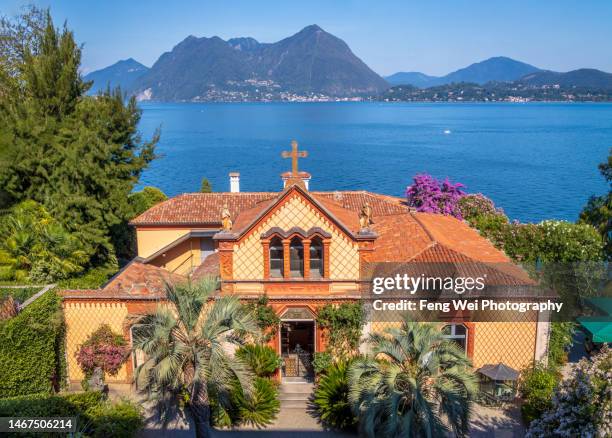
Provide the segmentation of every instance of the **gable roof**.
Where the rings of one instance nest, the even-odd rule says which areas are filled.
[[[275,209],[279,205],[296,193],[309,202],[340,229],[346,234],[356,240],[363,239],[372,239],[377,236],[369,232],[364,233],[360,231],[358,216],[356,212],[347,209],[337,202],[310,193],[305,189],[296,184],[288,186],[276,199],[267,200],[252,208],[245,211],[238,216],[231,231],[227,232],[223,231],[215,236],[215,239],[224,240],[236,240],[242,238],[247,232],[255,227],[264,217]]]
[[[239,216],[251,209],[258,210],[265,207],[261,205],[263,202],[277,199],[283,192],[221,192],[217,193],[192,193],[182,194],[157,204],[132,220],[130,224],[136,226],[142,226],[213,225],[220,226],[221,222],[220,212],[224,204],[228,205],[232,218],[236,218],[234,226],[238,225]],[[323,202],[327,200],[344,209],[358,213],[366,201],[371,205],[374,216],[404,213],[410,210],[403,199],[364,191],[338,191],[334,192],[307,192],[314,198]]]

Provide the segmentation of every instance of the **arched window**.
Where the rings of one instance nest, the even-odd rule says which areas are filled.
[[[449,339],[455,342],[465,351],[467,351],[467,329],[464,325],[458,324],[451,324],[443,327],[442,332],[444,338]]]
[[[304,258],[303,245],[301,241],[298,237],[294,237],[290,243],[290,277],[304,277]]]
[[[282,242],[280,238],[276,237],[271,240],[270,245],[270,276],[273,277],[282,278],[284,274],[284,261],[283,246]]]
[[[311,277],[315,278],[319,278],[323,277],[324,273],[323,254],[323,247],[322,240],[318,237],[314,237],[311,242],[310,251],[310,273]]]

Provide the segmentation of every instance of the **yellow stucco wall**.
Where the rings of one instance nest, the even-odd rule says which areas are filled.
[[[359,277],[359,256],[357,247],[349,238],[338,232],[328,219],[319,213],[298,194],[294,194],[290,200],[283,205],[261,224],[242,242],[234,246],[233,261],[233,271],[234,279],[245,280],[262,279],[264,275],[263,252],[260,235],[272,227],[279,227],[284,230],[288,230],[293,227],[299,227],[306,230],[317,226],[333,235],[330,244],[330,279],[355,279]]]
[[[138,256],[144,258],[148,257],[191,231],[190,229],[136,229]]]
[[[151,264],[164,268],[171,272],[175,272],[179,274],[186,275],[190,273],[194,268],[200,265],[200,238],[193,238],[185,241],[167,251],[165,255],[161,255],[152,260]]]
[[[84,342],[89,336],[93,332],[103,324],[108,324],[115,333],[124,335],[124,322],[127,315],[127,307],[124,303],[108,302],[96,302],[86,303],[64,302],[64,315],[66,326],[66,351],[69,381],[79,381],[83,379],[83,374],[76,360],[75,356],[78,346]],[[116,376],[106,376],[106,382],[124,382],[127,377],[126,365],[123,365],[119,372]]]
[[[478,368],[486,364],[495,364],[501,362],[520,371],[533,362],[535,353],[537,322],[477,322],[475,326],[474,346],[473,367]]]

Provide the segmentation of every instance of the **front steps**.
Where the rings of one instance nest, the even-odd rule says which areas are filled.
[[[295,408],[306,409],[308,405],[308,402],[314,390],[314,384],[302,380],[293,382],[283,379],[283,380],[279,388],[279,399],[281,408]]]

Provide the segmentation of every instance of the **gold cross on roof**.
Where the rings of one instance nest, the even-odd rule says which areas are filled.
[[[282,151],[282,158],[292,158],[292,176],[298,177],[298,158],[304,158],[308,156],[308,151],[298,151],[298,145],[297,141],[293,140],[291,144],[293,150],[289,151]]]

